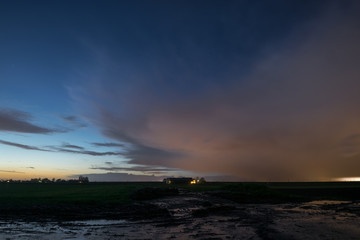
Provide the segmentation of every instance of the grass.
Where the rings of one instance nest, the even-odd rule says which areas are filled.
[[[272,183],[267,186],[272,189],[283,194],[314,200],[360,200],[360,182],[305,182],[293,183]]]
[[[274,190],[270,188],[264,183],[219,183],[208,183],[203,185],[199,185],[189,186],[186,188],[192,191],[206,191],[213,195],[231,200],[242,203],[259,203],[278,202],[289,201],[290,197],[287,195]]]
[[[19,205],[23,206],[40,205],[75,204],[83,205],[102,204],[124,204],[132,202],[131,196],[135,191],[145,188],[169,188],[169,186],[159,182],[145,182],[141,183],[137,182],[127,183],[105,183],[71,184],[16,184],[0,183],[0,206],[14,206]],[[213,192],[215,195],[236,201],[249,203],[254,202],[285,201],[297,199],[315,200],[320,199],[347,200],[360,200],[360,183],[257,183],[235,183],[212,182],[201,185],[176,185],[171,187],[183,188],[190,191],[203,192]]]
[[[239,202],[246,203],[272,203],[294,201],[326,200],[360,200],[360,182],[292,182],[258,183],[233,183],[215,182],[213,183],[207,183],[203,185],[192,185],[184,186],[184,188],[193,191],[213,191],[215,195]]]
[[[38,204],[36,205],[46,204],[44,205],[67,204],[120,204],[129,203],[131,193],[137,190],[145,187],[154,186],[162,187],[164,185],[160,183],[100,183],[78,184],[18,184],[12,184],[2,183],[0,186],[0,205],[20,205],[24,206]]]

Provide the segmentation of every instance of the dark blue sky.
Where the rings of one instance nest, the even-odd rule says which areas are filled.
[[[219,77],[228,71],[246,72],[254,61],[265,53],[282,44],[288,34],[299,25],[316,17],[318,13],[324,6],[323,2],[304,1],[184,1],[71,1],[3,1],[1,11],[1,76],[9,87],[34,88],[43,93],[48,92],[57,95],[56,90],[62,87],[75,71],[97,63],[93,61],[88,45],[95,46],[107,52],[108,57],[124,62],[130,68],[137,68],[141,71],[152,71],[155,65],[166,66],[165,74],[172,75],[176,74],[180,78],[184,71],[190,71],[192,86],[202,87],[202,80],[206,85],[210,81],[219,82]],[[169,85],[187,89],[188,84],[174,76]],[[233,63],[240,63],[242,68],[235,67]],[[23,95],[27,89],[21,90]]]
[[[244,179],[286,178],[294,174],[298,178],[327,179],[337,177],[357,177],[360,173],[348,171],[332,164],[320,174],[316,168],[328,160],[326,151],[330,152],[346,138],[360,134],[348,121],[357,118],[357,110],[348,106],[357,106],[357,98],[352,89],[357,86],[354,79],[359,76],[355,66],[359,63],[356,56],[359,20],[356,11],[360,7],[356,1],[131,1],[3,1],[0,6],[0,150],[6,152],[6,160],[0,167],[5,172],[18,172],[17,178],[54,174],[60,176],[92,173],[100,174],[106,171],[119,173],[123,177],[128,173],[165,175],[178,174],[226,175]],[[331,112],[344,117],[337,121],[341,130],[333,131],[335,122],[324,127],[330,135],[314,132],[322,118],[315,113],[323,111],[322,116],[328,118]],[[295,165],[302,169],[316,169],[310,171],[293,173]],[[292,151],[302,152],[288,163]],[[310,146],[306,145],[307,138],[317,140]],[[317,158],[318,163],[313,165],[308,162],[310,158]],[[349,165],[354,167],[356,157],[351,156]],[[109,144],[102,147],[93,143]],[[225,163],[218,160],[226,157]],[[344,158],[340,156],[329,161]]]

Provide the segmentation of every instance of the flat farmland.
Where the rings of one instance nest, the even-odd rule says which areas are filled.
[[[34,239],[70,239],[145,239],[169,239],[174,238],[185,239],[354,239],[360,236],[360,224],[358,220],[360,216],[359,198],[360,184],[352,182],[308,183],[238,183],[210,182],[199,185],[167,185],[160,182],[128,182],[124,183],[110,183],[64,184],[0,183],[0,239],[19,239],[23,240]]]
[[[217,182],[210,182],[199,185],[167,185],[160,182],[122,182],[120,183],[111,183],[63,184],[51,183],[47,184],[27,183],[0,183],[0,204],[3,206],[14,206],[19,205],[23,206],[40,205],[73,204],[93,204],[97,205],[106,204],[128,204],[134,201],[130,196],[140,190],[145,188],[174,189],[183,189],[187,191],[215,193],[220,196],[233,196],[243,200],[249,200],[253,199],[255,202],[262,199],[266,202],[267,200],[277,198],[305,200],[316,200],[320,199],[333,200],[360,200],[360,182],[305,182],[283,183],[251,183]]]

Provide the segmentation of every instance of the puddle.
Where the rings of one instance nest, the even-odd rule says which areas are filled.
[[[353,202],[349,201],[342,201],[326,200],[316,200],[318,201],[313,201],[305,203],[303,204],[306,205],[330,205],[335,204],[333,205],[340,204],[349,204]]]
[[[126,220],[87,220],[85,221],[73,221],[63,222],[62,225],[68,225],[85,226],[101,226],[116,225],[123,224],[127,222]]]
[[[319,201],[315,201],[298,204],[287,204],[274,207],[279,215],[274,221],[273,228],[285,235],[285,238],[294,239],[316,239],[320,240],[325,239],[360,239],[360,223],[358,215],[359,213],[359,203],[354,203],[350,201],[342,201],[323,200]]]
[[[67,221],[59,223],[60,222],[49,222],[45,223],[35,222],[24,222],[18,221],[0,222],[0,239],[16,240],[45,239],[57,240],[68,239],[66,240],[75,239],[92,239],[88,237],[103,228],[114,227],[121,225],[126,225],[127,221],[123,220],[88,220],[86,221]]]
[[[359,204],[353,203],[350,201],[344,201],[324,200],[316,200],[318,201],[314,201],[297,204],[291,204],[281,205],[277,207],[275,207],[275,209],[281,211],[285,210],[285,212],[311,212],[313,213],[326,210],[332,210],[334,211],[339,208],[346,206],[353,207],[355,207]]]
[[[149,219],[141,221],[115,220],[90,220],[82,221],[44,222],[0,221],[0,239],[15,240],[76,240],[117,239],[189,239],[251,239],[255,240],[266,239],[316,239],[320,240],[327,239],[360,239],[360,221],[355,213],[360,211],[360,204],[347,201],[316,201],[304,203],[292,203],[276,205],[268,204],[234,204],[232,210],[223,213],[211,214],[204,217],[193,217],[193,211],[204,208],[204,202],[211,202],[213,206],[229,206],[229,201],[218,199],[211,199],[205,196],[194,194],[190,196],[171,198],[152,201],[152,203],[166,207],[171,212],[172,218],[165,218]]]

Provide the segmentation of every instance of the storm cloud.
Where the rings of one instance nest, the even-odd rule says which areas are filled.
[[[337,177],[360,176],[360,145],[358,139],[360,132],[360,96],[358,92],[360,71],[360,21],[356,14],[360,4],[355,3],[353,8],[339,9],[331,7],[323,14],[309,23],[304,23],[274,46],[268,47],[265,54],[257,59],[246,74],[236,71],[241,62],[233,62],[231,68],[219,68],[218,83],[208,81],[205,73],[190,76],[190,64],[175,63],[171,66],[162,59],[149,57],[149,72],[133,72],[133,76],[125,75],[120,71],[103,68],[114,74],[106,81],[99,82],[95,89],[88,89],[92,94],[83,97],[97,110],[91,115],[94,124],[100,127],[104,136],[131,145],[124,156],[129,159],[129,163],[143,165],[236,176],[247,180],[329,180]],[[116,76],[128,77],[127,81],[117,85],[112,83],[118,80]],[[189,59],[186,53],[177,53],[178,59]],[[174,68],[172,75],[164,69]]]

